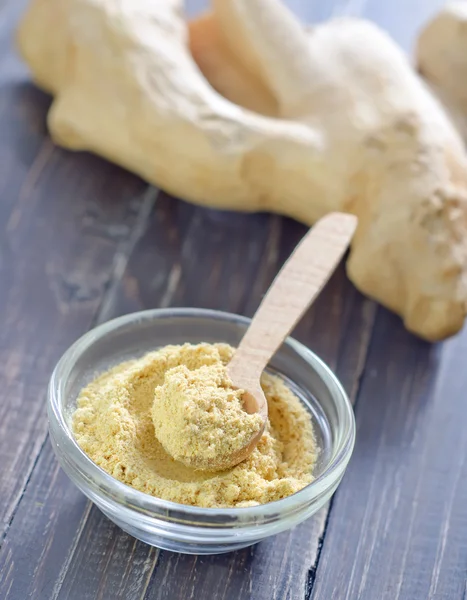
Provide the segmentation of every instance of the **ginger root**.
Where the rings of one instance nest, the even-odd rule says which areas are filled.
[[[425,26],[418,39],[416,50],[416,58],[419,71],[447,110],[462,136],[467,140],[467,2],[456,2],[446,6]]]
[[[76,150],[90,150],[120,164],[177,196],[212,207],[252,211],[267,210],[288,215],[310,225],[329,211],[347,211],[358,215],[359,224],[347,265],[349,276],[359,289],[401,315],[408,329],[431,341],[445,337],[461,329],[467,308],[467,159],[461,140],[437,101],[428,92],[399,49],[382,31],[365,21],[349,19],[334,20],[306,31],[278,0],[214,0],[212,12],[186,26],[180,0],[33,0],[19,28],[19,47],[38,84],[56,96],[47,119],[52,137],[61,145]]]

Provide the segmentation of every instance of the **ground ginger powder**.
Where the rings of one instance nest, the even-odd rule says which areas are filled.
[[[225,365],[219,360],[216,364],[203,365],[191,371],[185,364],[166,371],[163,385],[156,387],[152,409],[152,417],[156,436],[168,453],[175,459],[194,468],[212,467],[217,464],[228,464],[230,457],[250,443],[251,439],[262,429],[263,419],[259,414],[249,414],[244,411],[242,399],[243,390],[234,390],[227,374]]]
[[[150,353],[141,358],[122,363],[98,377],[84,388],[79,395],[72,425],[77,442],[93,461],[116,479],[141,491],[160,498],[184,504],[206,507],[233,507],[257,505],[280,499],[297,492],[312,481],[312,471],[316,460],[317,450],[310,417],[300,402],[280,378],[266,374],[262,378],[262,386],[268,401],[269,419],[266,429],[256,448],[246,460],[232,468],[221,472],[199,471],[173,459],[156,437],[152,414],[157,388],[163,386],[168,372],[186,374],[186,370],[195,373],[203,367],[212,367],[221,373],[233,354],[233,348],[225,344],[168,346]]]

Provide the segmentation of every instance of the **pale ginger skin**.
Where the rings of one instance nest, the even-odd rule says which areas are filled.
[[[47,120],[53,138],[66,148],[91,150],[120,164],[175,195],[208,206],[251,211],[268,210],[288,215],[310,225],[329,211],[347,211],[358,215],[359,224],[347,265],[350,278],[359,289],[401,315],[408,329],[431,341],[445,337],[461,329],[467,309],[467,160],[461,140],[443,111],[390,38],[368,22],[348,19],[332,21],[305,32],[298,21],[276,0],[215,0],[213,13],[186,27],[180,0],[33,0],[19,30],[19,46],[38,84],[56,96]]]
[[[445,6],[424,28],[419,37],[416,50],[416,57],[419,70],[432,89],[442,102],[465,140],[467,140],[467,2],[455,2]]]

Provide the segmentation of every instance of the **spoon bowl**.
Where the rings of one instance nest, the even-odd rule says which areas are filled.
[[[66,474],[74,485],[118,526],[145,543],[170,551],[203,555],[237,550],[297,526],[314,514],[329,500],[339,484],[352,454],[355,436],[355,423],[351,405],[342,386],[333,372],[319,357],[294,339],[288,338],[275,355],[268,366],[270,374],[278,376],[286,384],[293,382],[293,389],[314,425],[316,440],[320,450],[314,470],[315,480],[297,493],[272,503],[234,508],[203,508],[176,503],[151,496],[122,483],[91,460],[79,446],[73,434],[71,419],[80,390],[97,375],[122,362],[142,356],[158,347],[183,344],[224,343],[237,347],[251,320],[242,316],[198,308],[169,308],[128,314],[100,325],[86,334],[64,353],[51,377],[47,401],[51,446]]]
[[[319,294],[339,263],[351,240],[357,225],[357,219],[353,215],[341,213],[332,213],[319,220],[303,238],[277,275],[259,307],[227,368],[227,372],[234,388],[246,390],[242,397],[244,410],[250,414],[258,413],[262,417],[263,425],[244,447],[227,457],[216,457],[210,460],[209,469],[225,469],[234,466],[247,458],[255,448],[264,431],[268,416],[268,405],[260,384],[260,377],[267,364],[300,319]]]

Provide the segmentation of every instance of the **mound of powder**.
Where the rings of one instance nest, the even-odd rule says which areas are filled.
[[[76,441],[94,462],[115,478],[136,489],[160,498],[184,504],[206,507],[233,507],[257,505],[280,499],[299,491],[313,480],[312,471],[316,461],[317,451],[310,415],[298,399],[280,378],[265,374],[261,382],[268,402],[269,419],[266,429],[254,451],[246,460],[232,468],[221,472],[198,471],[172,458],[157,438],[152,417],[156,388],[164,385],[166,374],[175,369],[175,373],[196,372],[204,366],[213,366],[220,369],[228,363],[234,350],[226,344],[184,345],[180,346],[168,346],[137,359],[123,363],[96,378],[81,391],[73,417],[72,425]]]
[[[175,459],[191,467],[200,469],[213,468],[217,465],[228,464],[232,455],[244,448],[261,429],[263,421],[259,414],[247,414],[243,408],[242,395],[243,391],[233,389],[224,366],[220,360],[217,364],[205,365],[191,371],[184,364],[169,370],[165,373],[163,386],[156,386],[152,415],[156,436],[168,453]]]

